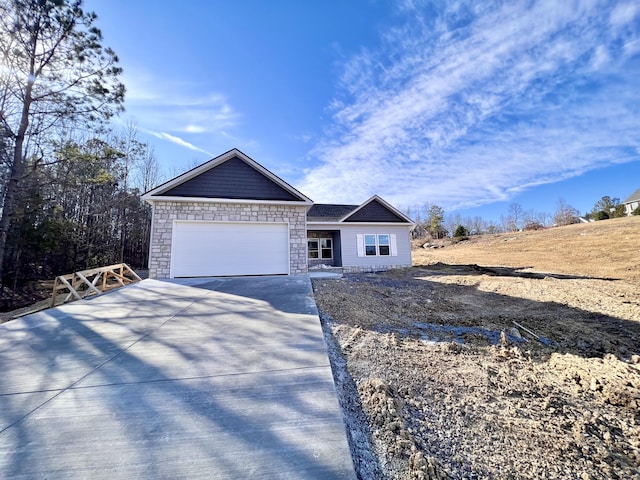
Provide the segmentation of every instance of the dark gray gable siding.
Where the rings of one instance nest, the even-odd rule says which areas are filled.
[[[345,222],[383,222],[406,223],[406,220],[400,217],[376,200],[374,200],[343,221]]]
[[[301,201],[302,199],[294,195],[237,157],[233,157],[221,164],[161,194],[161,196],[190,197],[258,200],[291,201]]]

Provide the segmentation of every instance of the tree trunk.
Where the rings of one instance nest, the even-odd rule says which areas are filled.
[[[15,214],[19,197],[20,183],[24,175],[25,170],[23,149],[25,137],[29,124],[29,116],[32,98],[33,81],[29,80],[26,87],[19,129],[15,139],[13,159],[10,173],[5,192],[2,213],[0,217],[0,294],[3,288],[4,261],[7,237],[11,222]]]

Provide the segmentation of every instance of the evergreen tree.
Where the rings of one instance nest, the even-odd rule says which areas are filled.
[[[429,230],[432,236],[436,238],[441,238],[445,236],[446,232],[443,225],[444,219],[444,210],[437,205],[434,204],[430,206],[428,213],[429,215]]]
[[[619,198],[616,197],[604,196],[595,203],[590,216],[596,220],[600,220],[612,218],[616,218],[625,216],[624,209],[624,205],[622,205]]]

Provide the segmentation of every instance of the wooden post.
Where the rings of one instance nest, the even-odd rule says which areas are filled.
[[[54,280],[53,290],[52,295],[51,308],[55,307],[57,296],[57,291],[58,279],[57,276]]]

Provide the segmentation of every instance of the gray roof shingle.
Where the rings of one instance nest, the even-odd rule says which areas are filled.
[[[307,221],[312,222],[334,222],[339,220],[359,207],[359,205],[329,204],[314,204],[308,212],[307,215]]]
[[[633,193],[625,200],[624,200],[623,204],[630,203],[636,201],[640,201],[640,188]]]

